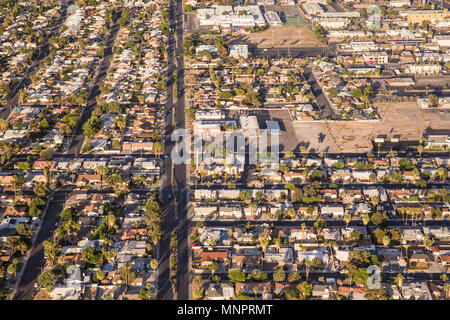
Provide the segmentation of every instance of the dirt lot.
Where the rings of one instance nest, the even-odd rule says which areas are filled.
[[[435,129],[441,129],[448,128],[450,123],[448,116],[437,114],[422,114],[415,102],[404,102],[396,104],[389,103],[377,105],[381,118],[381,122],[346,122],[306,123],[294,124],[294,130],[299,141],[306,141],[310,143],[307,149],[311,151],[330,152],[367,152],[372,149],[371,140],[380,134],[387,135],[388,140],[394,135],[400,135],[400,140],[418,140],[424,129],[430,125]],[[318,144],[318,136],[322,131],[325,135],[325,140],[320,144]]]
[[[242,41],[254,43],[258,47],[262,48],[279,47],[314,47],[319,45],[321,43],[316,38],[312,31],[305,27],[285,26],[270,26],[266,31],[247,34],[242,37]]]
[[[372,151],[372,139],[381,134],[386,135],[388,140],[394,135],[399,135],[402,141],[418,141],[424,129],[429,126],[435,129],[444,129],[450,126],[450,116],[446,114],[437,114],[421,113],[416,102],[403,102],[401,103],[389,103],[377,104],[381,118],[381,122],[332,121],[324,122],[292,122],[288,109],[254,110],[249,114],[257,116],[260,129],[266,129],[266,120],[277,120],[280,126],[281,132],[279,139],[281,152],[289,150],[299,151],[301,146],[305,147],[308,152],[349,153],[364,153]],[[228,115],[233,117],[237,111],[233,111]]]
[[[334,153],[341,152],[326,129],[326,125],[320,122],[305,122],[303,123],[293,123],[293,130],[294,134],[291,134],[291,139],[296,139],[297,143],[296,148],[291,149],[295,151],[300,151],[300,146],[304,146],[308,152],[329,152]]]

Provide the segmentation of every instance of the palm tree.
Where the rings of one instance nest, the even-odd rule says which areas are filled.
[[[431,247],[433,243],[433,242],[432,238],[431,240],[428,234],[426,234],[425,233],[423,242],[426,249],[430,249],[428,248]]]
[[[391,240],[389,236],[388,235],[384,235],[382,240],[383,244],[385,247],[385,248],[389,245]]]
[[[116,219],[114,215],[110,213],[105,217],[105,221],[104,221],[106,225],[108,230],[110,230],[114,228],[116,221]]]
[[[446,275],[445,273],[441,275],[440,278],[444,284],[448,279],[447,273]]]
[[[281,244],[281,238],[277,238],[273,241],[275,242],[275,246],[276,246],[278,252],[280,250],[282,242]]]
[[[336,244],[333,240],[329,240],[331,241],[328,241],[327,245],[330,251],[330,254],[331,262],[334,269],[334,257],[333,248]]]
[[[254,219],[255,217],[255,213],[257,206],[257,204],[256,203],[252,203],[250,204],[251,214],[251,218]]]
[[[7,271],[8,273],[12,275],[12,279],[14,279],[16,275],[17,271],[18,264],[18,260],[17,259],[13,259],[12,263],[8,266]]]
[[[217,263],[213,263],[211,264],[210,264],[208,268],[211,273],[212,278],[213,277],[216,271],[217,272],[219,269],[219,265]]]
[[[164,144],[158,141],[153,144],[153,151],[156,156],[159,157],[159,156],[163,151],[165,146],[164,145]]]
[[[443,285],[443,289],[445,293],[446,300],[450,299],[449,298],[450,287],[450,283],[446,283]]]
[[[383,143],[379,142],[377,143],[378,151],[378,158],[380,155],[380,148],[382,144]]]
[[[105,276],[105,273],[101,270],[99,268],[95,274],[97,281],[101,281],[100,282],[104,280]]]
[[[52,267],[56,264],[57,264],[60,257],[59,255],[60,251],[58,250],[56,241],[45,241],[43,242],[44,250],[44,254],[47,258],[47,261],[50,267]]]
[[[314,263],[310,260],[305,260],[304,262],[306,269],[306,280],[310,279],[309,278],[309,275],[310,269],[313,264]]]
[[[18,102],[19,100],[19,105],[23,104],[25,101],[27,96],[26,92],[22,89],[21,89],[17,92],[19,93],[18,98],[19,96]]]
[[[135,276],[134,272],[131,271],[131,265],[130,263],[126,263],[120,270],[120,278],[123,284],[127,287],[134,281]]]
[[[151,299],[153,296],[153,294],[151,290],[153,287],[151,283],[147,283],[146,286],[141,289],[139,293],[138,298],[140,300],[151,300]]]
[[[27,249],[27,247],[26,243],[22,240],[21,240],[19,236],[12,236],[8,237],[5,244],[8,249],[9,247],[10,253],[12,256],[16,251],[20,251],[20,252],[22,255],[26,253]]]
[[[100,184],[102,184],[104,176],[106,176],[107,175],[109,170],[107,170],[109,169],[103,166],[99,166],[94,169],[94,170],[96,173],[100,175]]]
[[[7,130],[9,123],[7,120],[1,119],[0,120],[0,130],[1,132],[5,132]]]
[[[194,277],[193,280],[193,284],[197,286],[198,287],[203,286],[204,283],[202,277],[199,275],[198,275]]]
[[[400,294],[401,294],[402,290],[402,286],[403,280],[404,279],[403,275],[399,273],[399,274],[396,275],[394,279],[394,283],[398,286]]]
[[[269,240],[268,239],[263,237],[264,238],[260,238],[260,244],[264,253],[266,252],[267,247],[269,243]]]
[[[349,223],[351,220],[352,219],[351,214],[347,213],[344,215],[344,220],[346,223],[347,228],[349,224]]]
[[[259,290],[258,286],[254,286],[253,289],[252,289],[255,295],[255,301],[257,299],[257,295],[259,291]]]
[[[297,285],[297,288],[302,299],[306,299],[310,296],[312,288],[312,285],[310,284],[306,281],[305,281],[302,283]]]
[[[377,207],[379,203],[379,198],[376,196],[374,196],[370,198],[371,202],[375,209],[376,212],[377,208]]]
[[[50,178],[50,174],[48,166],[47,168],[46,166],[43,170],[44,177],[46,182],[46,185],[49,185],[51,183]]]
[[[362,217],[362,221],[365,227],[367,227],[367,225],[370,221],[370,218],[368,214],[364,214]]]
[[[424,150],[424,147],[421,145],[420,144],[417,148],[417,150],[419,154],[419,159],[421,157]]]
[[[63,225],[64,229],[68,236],[71,232],[73,233],[72,236],[75,242],[76,242],[77,235],[76,231],[80,230],[80,224],[71,219],[68,220],[63,223]]]
[[[304,255],[306,251],[306,249],[307,249],[305,245],[300,245],[299,248],[301,250],[302,254],[302,260],[304,259]]]
[[[158,260],[154,259],[152,259],[150,263],[151,268],[154,270],[156,270],[158,267]]]

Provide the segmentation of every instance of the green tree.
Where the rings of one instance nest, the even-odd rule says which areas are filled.
[[[101,270],[100,269],[96,271],[95,276],[98,282],[99,280],[100,282],[105,279],[105,273]]]
[[[288,282],[292,283],[299,282],[301,279],[301,277],[299,273],[300,272],[294,271],[292,272],[288,275]]]
[[[432,94],[428,96],[428,98],[432,107],[437,107],[438,105],[438,97],[436,95]]]
[[[204,295],[204,288],[202,287],[198,287],[193,290],[193,299],[195,300],[199,300],[203,299]]]
[[[0,120],[0,130],[1,132],[5,132],[7,129],[9,125],[9,122],[7,120],[1,119]]]
[[[214,273],[218,271],[219,269],[219,265],[216,263],[211,263],[208,267],[209,271],[214,275]]]
[[[285,281],[286,277],[286,275],[282,268],[278,268],[273,274],[273,278],[274,282],[281,282]]]
[[[45,241],[43,242],[44,250],[44,254],[46,258],[47,262],[50,267],[52,267],[56,264],[57,264],[60,258],[61,249],[58,247],[56,241]]]
[[[16,229],[18,234],[26,238],[31,238],[33,234],[33,231],[32,231],[30,226],[26,224],[22,223],[18,224]]]
[[[48,150],[42,150],[40,153],[40,157],[46,159],[51,159],[53,157],[52,153]]]
[[[228,277],[233,283],[240,282],[245,282],[246,278],[246,277],[245,273],[241,270],[237,269],[233,269],[228,272]]]
[[[10,255],[14,255],[18,250],[22,256],[23,255],[27,252],[28,248],[28,246],[25,241],[18,236],[10,236],[6,238],[5,247],[9,250],[10,254]]]
[[[43,184],[42,185],[38,185],[34,187],[33,192],[39,197],[44,198],[42,197],[47,197],[51,192],[47,185]]]
[[[256,269],[251,272],[248,278],[250,279],[250,278],[256,281],[264,281],[266,280],[268,276],[267,273],[261,271]]]
[[[404,279],[403,275],[399,273],[400,274],[397,274],[394,278],[394,282],[398,287],[400,292],[402,292],[402,288],[403,280]]]
[[[448,300],[449,298],[450,287],[450,283],[445,283],[443,286],[443,290],[445,293],[445,299]]]
[[[389,245],[391,241],[390,237],[387,235],[386,234],[383,238],[383,244],[385,247],[389,246]]]
[[[289,288],[285,290],[284,291],[284,295],[287,301],[288,300],[299,300],[299,291],[297,289]]]
[[[312,289],[312,285],[305,281],[304,282],[298,285],[297,288],[301,299],[304,300],[305,300],[310,297]]]
[[[368,226],[366,225],[370,222],[370,218],[368,214],[364,214],[362,217],[362,221],[365,227],[366,226]]]
[[[152,290],[153,286],[149,283],[147,283],[145,287],[141,288],[138,295],[138,300],[151,300],[151,299],[153,296]]]
[[[120,270],[119,272],[120,274],[121,283],[127,287],[134,281],[135,277],[135,273],[131,271],[131,265],[130,263],[126,263]]]
[[[88,263],[93,265],[97,265],[100,263],[101,259],[101,251],[97,250],[96,248],[92,246],[87,246],[82,252],[82,256],[84,260]]]
[[[234,299],[237,300],[255,300],[254,298],[246,294],[242,291],[240,291],[235,295]]]
[[[377,226],[380,225],[386,221],[387,221],[387,219],[386,215],[379,212],[375,212],[371,217],[371,221]]]
[[[19,162],[17,165],[18,169],[22,171],[28,171],[31,167],[30,163],[28,162]]]
[[[366,268],[357,268],[356,273],[355,271],[352,277],[352,282],[355,283],[361,283],[366,284],[369,277],[369,275]]]
[[[100,175],[100,181],[101,185],[103,181],[103,178],[107,175],[109,171],[108,168],[107,168],[103,166],[99,166],[94,169],[94,170],[96,173]]]
[[[37,281],[39,286],[41,289],[45,289],[48,291],[50,291],[53,284],[53,276],[51,271],[46,271],[48,272],[41,273],[38,277]]]
[[[347,213],[345,214],[344,215],[344,221],[346,222],[347,228],[348,226],[348,225],[352,218],[351,214]]]
[[[14,279],[16,276],[17,271],[18,267],[18,259],[13,259],[13,261],[8,265],[7,270],[8,273],[11,274],[12,278]]]
[[[158,267],[159,263],[157,259],[152,259],[150,263],[151,268],[154,270],[156,270]]]

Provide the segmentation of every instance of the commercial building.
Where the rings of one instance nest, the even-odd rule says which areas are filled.
[[[433,38],[434,42],[435,42],[440,46],[438,47],[445,48],[450,48],[450,35],[448,34],[444,35],[435,35]]]
[[[268,24],[275,26],[281,26],[282,24],[282,22],[279,16],[276,12],[272,11],[267,11],[264,15],[265,18]]]
[[[315,21],[320,24],[323,28],[330,29],[337,29],[346,27],[350,22],[350,19],[346,18],[342,18],[338,17],[339,18],[329,17],[318,17],[320,18],[315,18]]]
[[[407,19],[408,23],[415,24],[420,24],[424,22],[425,21],[431,22],[432,20],[439,19],[444,19],[450,16],[447,9],[443,9],[445,10],[417,10],[409,11],[407,15]]]
[[[320,17],[327,18],[358,18],[360,17],[360,13],[357,11],[344,11],[340,12],[324,12],[324,13],[320,15]]]
[[[391,0],[389,4],[390,7],[400,8],[404,6],[406,6],[410,7],[411,5],[411,0]]]
[[[281,134],[281,130],[278,121],[268,120],[267,122],[266,120],[267,128],[268,132],[272,135],[277,135]]]
[[[302,5],[302,6],[306,14],[311,16],[315,15],[319,15],[324,13],[325,12],[323,8],[317,3],[313,2],[307,2]]]
[[[244,136],[254,136],[256,137],[259,133],[259,125],[256,116],[240,116],[239,119],[242,132]]]
[[[264,26],[266,22],[259,6],[241,6],[237,7],[227,6],[218,6],[211,8],[197,9],[197,16],[199,20],[199,24],[203,26],[217,26],[217,27],[238,29],[243,28],[250,28]]]
[[[376,52],[371,51],[367,52],[364,52],[363,54],[363,58],[365,62],[370,64],[371,63],[384,64],[388,63],[388,55],[387,53],[383,51],[381,52]]]
[[[229,48],[229,56],[234,58],[237,59],[241,58],[247,59],[248,57],[248,46],[246,45],[230,45]]]
[[[353,51],[357,52],[364,51],[374,51],[379,49],[379,45],[372,41],[353,41],[351,42],[350,43],[350,47],[351,47]]]

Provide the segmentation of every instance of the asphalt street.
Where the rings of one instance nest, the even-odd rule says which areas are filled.
[[[68,151],[67,154],[77,157],[81,154],[82,144],[83,146],[84,136],[82,126],[90,117],[97,104],[96,97],[100,95],[100,84],[105,80],[113,55],[112,48],[114,44],[119,28],[117,21],[121,15],[121,11],[118,11],[113,19],[113,24],[110,29],[110,32],[105,45],[104,55],[93,81],[88,97],[86,105],[83,109],[81,114],[79,123],[74,131],[74,136]]]
[[[164,160],[162,167],[161,185],[160,189],[161,199],[164,204],[163,210],[164,216],[162,231],[162,236],[159,246],[159,271],[157,296],[159,300],[188,299],[188,288],[189,284],[188,277],[188,242],[187,197],[186,165],[182,164],[174,164],[170,155],[176,143],[170,139],[174,129],[183,129],[185,125],[184,72],[184,61],[182,55],[183,32],[182,23],[182,1],[174,1],[169,13],[170,26],[173,32],[169,37],[168,56],[169,54],[167,101],[165,112],[165,152],[167,156]],[[176,289],[170,281],[170,236],[173,231],[177,231],[178,241],[177,255],[178,259],[178,264],[176,282]],[[174,72],[177,73],[177,83],[178,93],[174,98]],[[174,190],[176,190],[178,196],[175,200]]]
[[[59,221],[59,215],[63,208],[64,202],[70,191],[58,192],[53,195],[53,200],[51,200],[36,239],[36,241],[30,253],[29,258],[19,282],[16,292],[12,300],[32,300],[32,293],[36,291],[34,287],[38,277],[45,265],[43,242],[47,240],[53,240],[53,231],[57,228],[56,225]]]

